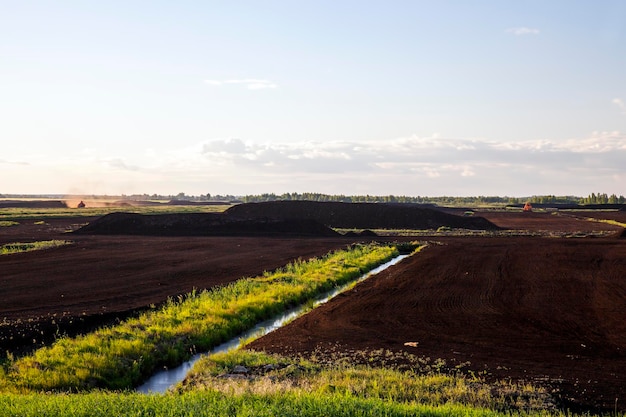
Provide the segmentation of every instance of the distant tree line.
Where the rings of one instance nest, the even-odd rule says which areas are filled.
[[[122,195],[120,199],[136,201],[149,200],[173,200],[197,202],[205,202],[209,201],[224,202],[237,202],[241,201],[239,197],[230,194],[224,195],[217,194],[213,195],[209,193],[197,195],[188,195],[183,192],[181,192],[175,195],[145,194]]]
[[[533,196],[527,199],[527,201],[533,204],[581,204],[582,198],[575,196],[565,196],[545,195],[540,196]]]
[[[608,195],[605,193],[592,193],[587,197],[581,199],[581,204],[626,204],[626,198],[622,195],[618,196],[614,194]]]
[[[267,193],[241,196],[212,194],[188,195],[182,192],[175,195],[141,194],[114,196],[89,196],[93,198],[118,198],[124,200],[180,200],[198,202],[206,201],[227,202],[259,202],[285,200],[290,201],[299,200],[325,202],[366,203],[403,203],[449,205],[457,206],[462,205],[498,204],[509,205],[519,205],[528,202],[532,204],[626,204],[626,198],[622,195],[602,193],[592,193],[586,197],[545,195],[527,197],[473,196],[466,197],[444,196],[435,197],[421,196],[402,196],[386,195],[382,196],[368,195],[356,195],[350,196],[341,194],[335,195],[308,192],[302,193],[285,193],[281,194]],[[68,196],[58,195],[52,195],[0,194],[0,198],[57,198],[61,199]]]
[[[418,204],[459,205],[501,204],[508,205],[519,205],[528,202],[538,204],[626,204],[626,198],[622,196],[592,193],[587,197],[546,195],[526,197],[474,196],[465,197],[445,196],[436,197],[420,196],[401,196],[387,195],[383,196],[363,195],[350,196],[342,195],[331,195],[319,193],[285,193],[281,194],[266,193],[255,195],[247,195],[239,198],[243,202],[259,202],[285,200],[299,200],[329,202],[338,202],[357,203],[361,202],[376,203],[414,203]]]
[[[267,193],[256,195],[248,195],[241,197],[241,201],[246,202],[260,202],[284,200],[288,201],[303,200],[307,201],[330,202],[363,203],[403,203],[426,204],[438,204],[442,205],[449,204],[459,205],[460,204],[478,204],[482,203],[487,204],[499,203],[504,204],[518,204],[520,199],[512,197],[482,196],[472,197],[459,197],[447,196],[437,197],[415,196],[404,196],[386,195],[382,196],[368,195],[361,195],[349,196],[341,194],[339,195],[333,195],[318,193],[285,193],[281,194]]]

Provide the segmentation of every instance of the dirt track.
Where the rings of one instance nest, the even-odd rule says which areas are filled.
[[[530,380],[551,386],[558,390],[556,394],[567,405],[613,410],[618,397],[618,408],[626,408],[626,250],[625,239],[475,238],[440,239],[442,245],[432,244],[421,253],[408,259],[285,327],[253,343],[252,348],[284,353],[305,353],[338,345],[340,349],[387,349],[446,359],[451,366],[469,361],[472,371],[486,371],[489,377]],[[417,347],[404,346],[404,342],[419,342]]]

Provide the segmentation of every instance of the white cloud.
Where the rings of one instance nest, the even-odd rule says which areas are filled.
[[[46,192],[63,192],[71,187],[80,187],[90,193],[176,193],[183,191],[188,194],[252,194],[263,192],[309,191],[348,194],[447,195],[498,195],[565,194],[585,195],[599,189],[623,194],[623,180],[626,176],[626,134],[619,132],[594,132],[587,137],[562,141],[546,140],[507,142],[475,138],[448,138],[434,135],[425,137],[416,135],[389,140],[359,141],[257,143],[236,138],[211,140],[176,149],[149,149],[142,155],[102,155],[104,151],[88,150],[52,160],[45,155],[28,156],[31,166],[3,165],[12,177],[29,179],[19,189],[17,185],[13,192]]]
[[[254,90],[269,89],[273,89],[278,87],[278,85],[271,81],[263,79],[231,79],[223,80],[209,79],[204,81],[206,84],[214,86],[219,86],[232,84],[237,85],[244,85],[248,89]]]
[[[508,28],[505,32],[510,33],[518,36],[529,35],[538,35],[540,32],[540,30],[535,28],[523,27],[515,27],[513,28]]]
[[[440,175],[454,175],[466,177],[476,177],[479,171],[489,168],[499,170],[512,166],[543,166],[567,168],[584,163],[596,165],[604,164],[610,169],[622,169],[617,156],[626,157],[626,135],[616,132],[596,132],[587,138],[562,141],[543,140],[539,141],[501,142],[487,140],[413,136],[386,141],[354,142],[345,141],[325,142],[275,143],[256,144],[235,140],[219,140],[206,142],[202,148],[202,155],[208,161],[254,170],[260,167],[270,167],[273,173],[316,173],[320,172],[335,173],[391,172],[402,173],[429,172],[431,177],[435,171]]]
[[[626,103],[620,98],[614,98],[612,101],[613,104],[617,105],[617,106],[621,111],[621,113],[626,114]]]

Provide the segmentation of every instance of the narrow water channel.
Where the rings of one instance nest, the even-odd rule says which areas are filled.
[[[203,355],[208,355],[237,349],[242,346],[242,341],[247,341],[261,337],[283,326],[296,318],[305,314],[311,309],[311,303],[306,304],[289,310],[274,318],[258,323],[255,327],[216,347],[208,352],[196,354],[180,366],[170,369],[165,369],[156,373],[151,377],[142,385],[137,388],[137,392],[144,393],[163,393],[184,379],[195,363]],[[410,255],[399,255],[399,256],[373,269],[354,280],[348,283],[320,295],[313,301],[313,308],[328,301],[334,297],[350,288],[356,283],[360,282],[378,273],[399,262]]]

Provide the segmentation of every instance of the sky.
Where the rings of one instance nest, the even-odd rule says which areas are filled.
[[[478,0],[348,1],[339,0],[291,1],[141,1],[12,1],[0,1],[0,194],[141,194],[234,195],[297,192],[356,195],[459,196],[496,196],[567,195],[586,196],[593,192],[626,194],[626,3],[622,0],[573,1],[569,0],[485,1]]]

